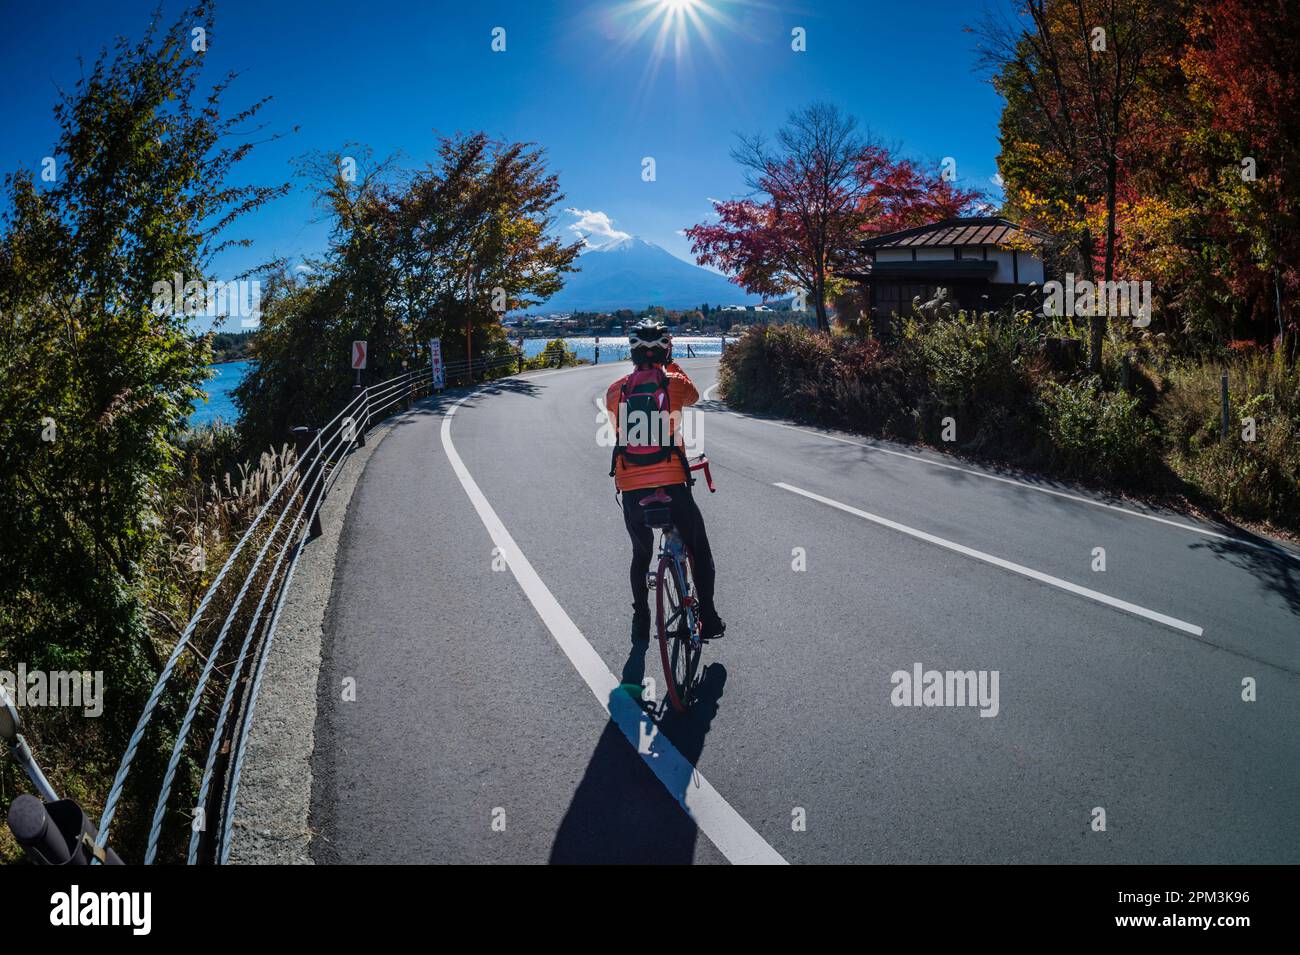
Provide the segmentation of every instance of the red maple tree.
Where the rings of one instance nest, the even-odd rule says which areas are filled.
[[[716,266],[752,295],[776,296],[798,289],[807,290],[820,330],[829,328],[825,301],[838,284],[835,271],[853,260],[854,246],[868,236],[964,214],[984,198],[980,192],[959,188],[941,175],[931,173],[856,134],[856,122],[830,105],[818,103],[792,114],[771,145],[761,136],[743,138],[732,156],[745,167],[752,197],[713,202],[717,220],[698,224],[684,230],[699,264]]]

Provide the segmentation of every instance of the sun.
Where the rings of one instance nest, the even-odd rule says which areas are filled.
[[[733,87],[728,46],[718,39],[744,35],[746,30],[732,12],[741,6],[736,0],[623,0],[603,8],[592,22],[609,42],[605,54],[612,68],[623,69],[639,61],[643,67],[636,95],[637,102],[645,109],[663,89],[658,86],[663,72],[670,71],[675,79],[677,95],[688,96],[700,92],[696,77],[697,66],[707,69],[711,86],[720,86],[731,95],[743,95]]]
[[[631,0],[616,9],[616,15],[627,24],[626,41],[630,44],[635,44],[648,35],[653,35],[653,53],[658,59],[669,55],[682,56],[688,54],[691,41],[697,39],[710,49],[714,48],[715,42],[711,34],[710,21],[717,26],[726,26],[727,20],[713,0]]]

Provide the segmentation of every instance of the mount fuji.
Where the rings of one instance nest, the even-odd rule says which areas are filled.
[[[669,309],[693,308],[707,302],[710,306],[756,304],[762,299],[747,294],[724,276],[683,261],[656,244],[635,236],[628,236],[588,248],[576,261],[580,271],[567,274],[564,288],[546,302],[528,310],[534,313],[586,311],[611,311],[622,308],[641,309],[655,304]]]

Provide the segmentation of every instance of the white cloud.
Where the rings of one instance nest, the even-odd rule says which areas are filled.
[[[574,208],[568,208],[564,211],[577,217],[576,221],[570,224],[567,228],[578,236],[589,249],[632,238],[630,234],[614,228],[612,219],[603,211],[589,210],[581,210]]]

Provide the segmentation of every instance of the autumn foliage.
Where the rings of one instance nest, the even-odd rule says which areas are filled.
[[[836,273],[853,262],[855,245],[863,238],[961,214],[979,203],[980,193],[959,188],[941,174],[927,171],[858,133],[856,121],[829,104],[817,103],[792,114],[770,144],[763,136],[743,137],[733,155],[746,171],[751,197],[714,202],[716,221],[701,222],[685,230],[699,263],[719,268],[750,293],[774,297],[804,289],[822,330],[828,327],[826,300],[841,284]]]
[[[1234,337],[1281,344],[1294,356],[1300,252],[1300,76],[1300,5],[1277,0],[1027,0],[1018,19],[986,22],[979,32],[995,86],[1007,101],[1001,121],[1000,172],[1006,184],[1008,214],[1062,238],[1063,266],[1087,277],[1152,280],[1156,302],[1156,326],[1190,353],[1217,347]]]

